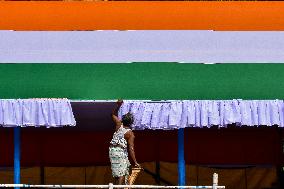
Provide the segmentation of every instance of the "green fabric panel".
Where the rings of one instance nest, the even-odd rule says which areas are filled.
[[[33,98],[37,97],[58,98],[65,97],[71,99],[115,99],[119,98],[128,99],[150,99],[154,100],[167,99],[270,99],[284,99],[284,64],[217,64],[213,65],[195,64],[161,63],[132,63],[130,64],[0,64],[0,98]]]

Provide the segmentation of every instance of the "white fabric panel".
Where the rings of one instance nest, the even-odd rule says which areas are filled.
[[[283,100],[238,100],[189,100],[162,102],[158,103],[134,101],[125,101],[119,112],[120,117],[128,112],[134,113],[135,121],[132,128],[139,130],[142,129],[163,129],[168,130],[189,127],[210,127],[214,125],[217,125],[221,127],[225,127],[229,124],[235,124],[238,126],[246,125],[247,126],[255,126],[264,125],[268,126],[277,125],[283,128],[283,110],[284,104]]]
[[[75,126],[76,122],[73,114],[71,105],[69,100],[65,99],[24,99],[12,100],[0,99],[0,125],[6,127],[11,127],[20,126],[24,127],[29,126],[40,127],[38,126],[50,127],[71,126]]]
[[[138,62],[174,62],[197,63],[284,63],[284,31],[212,31],[172,30],[140,30],[138,31],[39,31],[0,31],[0,63],[115,63]]]

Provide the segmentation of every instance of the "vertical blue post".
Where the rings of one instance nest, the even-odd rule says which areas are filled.
[[[180,129],[178,129],[178,185],[180,186],[184,186],[185,184],[185,167],[184,150],[184,129],[182,128]]]
[[[20,127],[15,127],[14,130],[14,184],[20,184]],[[20,188],[16,188],[14,189],[18,189]]]

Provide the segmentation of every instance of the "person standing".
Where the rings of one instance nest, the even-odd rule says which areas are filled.
[[[132,125],[134,121],[134,117],[129,111],[127,114],[123,115],[121,121],[118,117],[118,111],[123,103],[123,100],[118,100],[116,106],[113,110],[111,115],[113,120],[115,124],[115,131],[112,139],[110,143],[109,152],[109,156],[111,164],[112,175],[115,179],[115,184],[122,185],[127,185],[130,172],[130,167],[131,165],[128,156],[128,151],[136,167],[140,167],[136,159],[135,155],[134,144],[134,140],[135,136],[131,129],[131,125]]]

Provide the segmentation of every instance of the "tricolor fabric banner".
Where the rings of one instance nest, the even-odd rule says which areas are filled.
[[[131,99],[223,99],[283,99],[283,79],[284,58],[283,53],[284,48],[283,15],[284,5],[280,2],[124,2],[54,2],[0,2],[1,11],[0,30],[0,63],[0,71],[2,83],[0,89],[2,98],[23,98],[48,97],[78,99],[114,99],[118,98]]]

